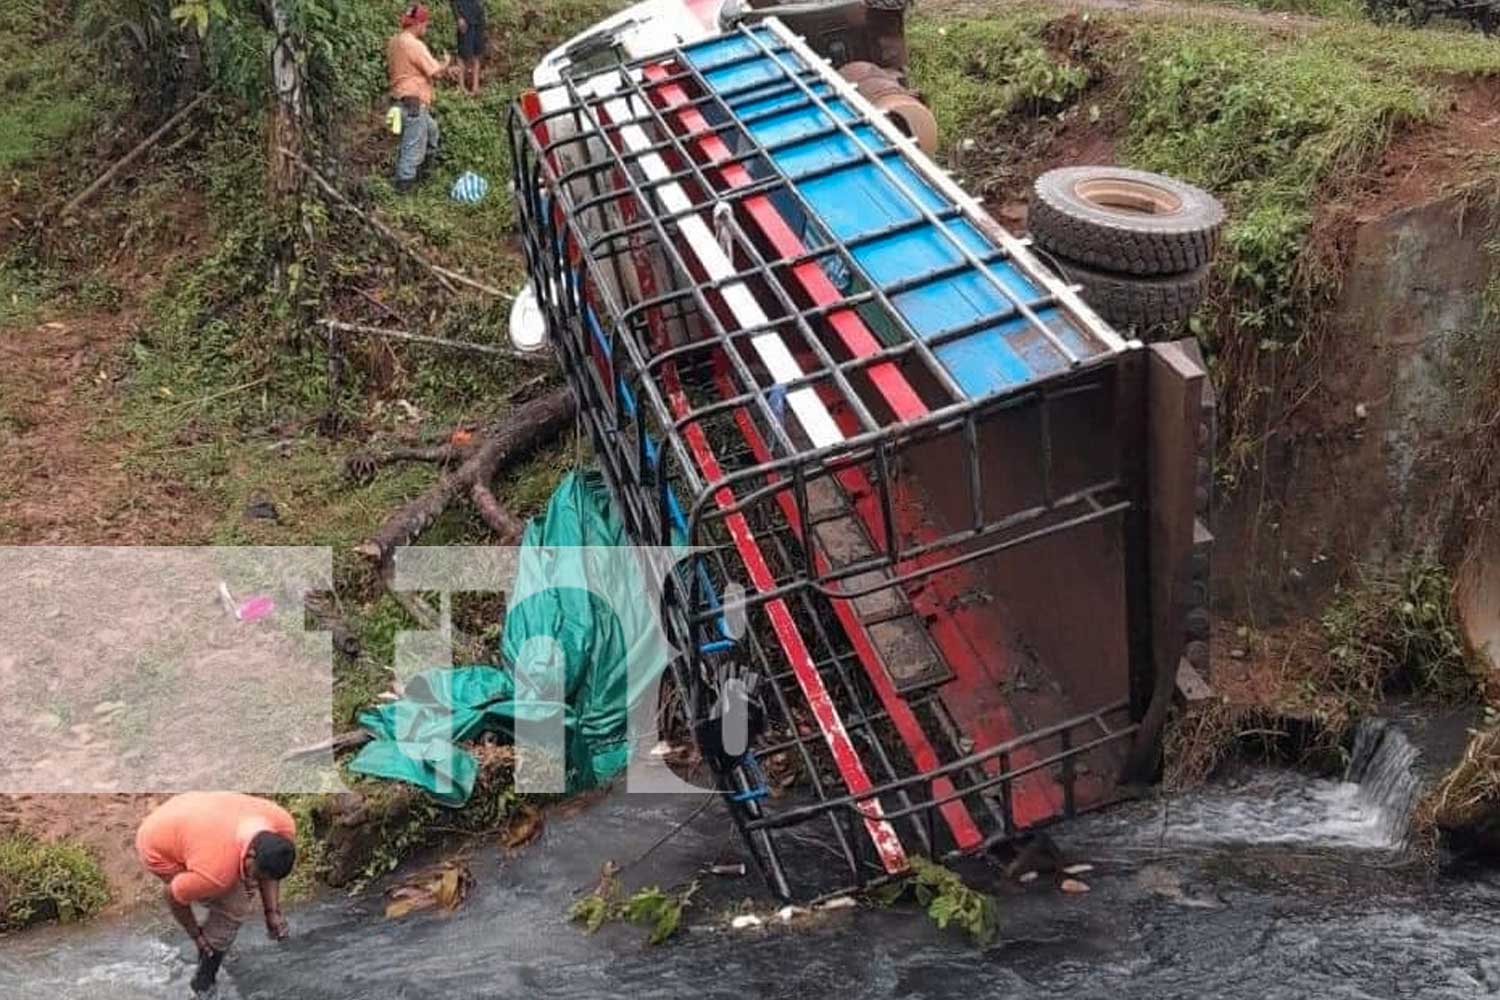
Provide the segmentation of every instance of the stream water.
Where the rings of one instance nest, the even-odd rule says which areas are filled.
[[[476,888],[458,913],[384,921],[377,898],[330,897],[292,913],[293,940],[277,947],[249,926],[226,968],[220,995],[230,1000],[400,998],[597,997],[1054,996],[1126,998],[1471,997],[1500,995],[1500,879],[1489,875],[1434,876],[1406,860],[1401,850],[1417,787],[1410,768],[1416,753],[1397,730],[1371,726],[1361,733],[1347,781],[1322,780],[1287,771],[1253,770],[1195,795],[1132,804],[1067,825],[1057,839],[1071,857],[1095,864],[1087,895],[1062,895],[1045,879],[1004,894],[1001,940],[985,951],[907,911],[864,908],[821,914],[792,926],[732,932],[712,910],[693,917],[700,924],[664,947],[646,948],[637,929],[610,926],[590,937],[564,922],[573,893],[594,881],[603,860],[634,857],[697,808],[699,799],[614,795],[591,808],[551,821],[542,840],[506,864],[484,849],[473,857]],[[149,912],[118,923],[32,933],[0,943],[0,997],[27,1000],[186,997],[186,951],[164,914]],[[717,808],[707,810],[629,875],[630,884],[678,882],[736,846]],[[759,884],[750,878],[714,888],[723,900],[760,895]]]

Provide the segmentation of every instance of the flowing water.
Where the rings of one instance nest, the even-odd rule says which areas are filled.
[[[864,909],[823,914],[789,927],[730,932],[719,915],[730,900],[760,895],[753,878],[713,881],[714,905],[692,918],[699,923],[669,945],[648,949],[634,928],[610,927],[586,937],[562,916],[578,888],[592,883],[603,860],[635,857],[696,809],[698,799],[618,795],[549,825],[543,840],[506,864],[487,849],[475,852],[476,889],[458,913],[385,921],[376,898],[329,898],[294,912],[292,942],[267,944],[258,927],[247,928],[219,993],[230,1000],[350,1000],[354,998],[649,997],[1038,997],[1058,995],[1109,998],[1479,997],[1500,995],[1500,879],[1436,877],[1405,860],[1401,850],[1417,787],[1410,768],[1416,753],[1395,728],[1373,725],[1361,733],[1347,781],[1320,780],[1289,772],[1255,771],[1197,794],[1130,805],[1068,825],[1058,839],[1071,856],[1095,864],[1088,895],[1061,895],[1045,877],[1002,894],[1002,940],[985,951],[907,911]],[[24,1000],[185,997],[188,968],[165,914],[148,913],[132,922],[29,934],[0,943],[0,997]],[[718,810],[709,809],[627,875],[630,884],[678,882],[736,847]]]

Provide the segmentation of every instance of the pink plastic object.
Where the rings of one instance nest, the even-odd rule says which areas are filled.
[[[258,621],[270,615],[275,609],[274,599],[269,595],[256,595],[248,599],[236,609],[236,618],[242,622],[253,622]]]

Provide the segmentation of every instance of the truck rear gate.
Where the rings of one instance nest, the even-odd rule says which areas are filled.
[[[902,873],[911,853],[971,852],[1110,800],[1123,749],[1152,694],[1151,618],[1144,513],[1145,351],[1114,333],[776,19],[704,41],[651,52],[639,33],[585,66],[563,66],[556,87],[523,100],[510,122],[518,207],[531,277],[605,475],[633,536],[642,544],[702,546],[667,599],[668,628],[687,655],[672,668],[690,726],[713,705],[725,658],[742,658],[769,683],[766,732],[754,750],[718,775],[734,816],[772,890],[805,899]],[[785,847],[789,828],[817,820],[843,863]]]

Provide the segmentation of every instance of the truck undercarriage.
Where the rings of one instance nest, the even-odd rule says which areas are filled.
[[[1182,616],[1193,553],[1208,541],[1195,519],[1194,475],[1203,439],[1204,376],[1190,349],[1122,338],[938,168],[798,34],[775,17],[677,30],[660,16],[622,20],[546,63],[510,122],[518,209],[533,289],[615,501],[638,544],[692,546],[666,597],[666,627],[683,655],[672,667],[679,705],[772,892],[805,900],[903,874],[912,854],[973,853],[1114,800],[1122,773],[1148,777],[1182,649]],[[715,734],[732,689],[754,704],[751,745],[727,750]],[[787,849],[812,831],[840,857]]]

